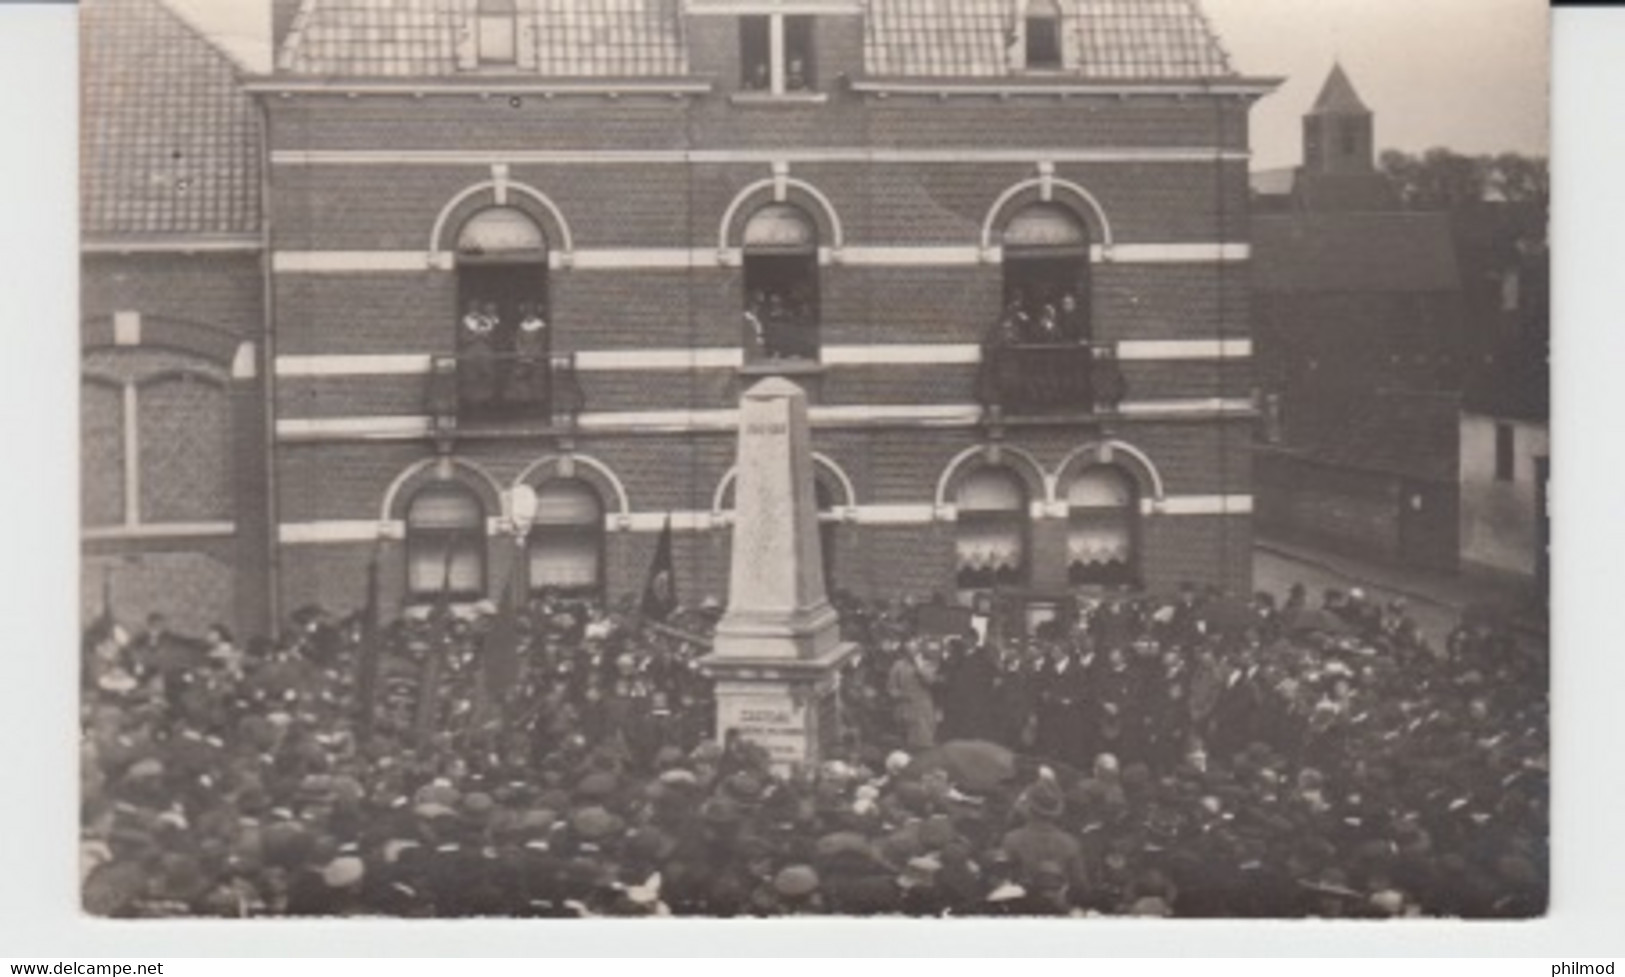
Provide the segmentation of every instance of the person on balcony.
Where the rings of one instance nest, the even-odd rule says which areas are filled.
[[[473,405],[485,405],[494,398],[496,355],[494,343],[499,321],[495,303],[471,301],[461,321],[461,333],[459,339],[459,387],[462,400]]]
[[[521,319],[514,337],[514,362],[506,392],[508,401],[523,404],[545,404],[548,396],[548,352],[549,348],[548,325],[536,304],[525,303],[520,306]]]
[[[1029,340],[1032,327],[1032,320],[1026,309],[1027,301],[1024,293],[1017,291],[1007,304],[1000,322],[1000,329],[1004,339],[1003,346],[1014,346]]]
[[[1036,342],[1043,344],[1054,344],[1061,342],[1062,334],[1060,314],[1056,307],[1053,303],[1045,303],[1042,307],[1038,317],[1036,328]]]
[[[769,357],[766,328],[763,318],[766,305],[766,294],[758,289],[752,296],[743,314],[744,322],[749,339],[758,355],[762,357]]]
[[[1088,323],[1078,295],[1072,291],[1067,291],[1062,295],[1059,313],[1059,324],[1062,341],[1077,343],[1087,343],[1089,339]]]

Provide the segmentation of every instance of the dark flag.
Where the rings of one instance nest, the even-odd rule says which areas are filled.
[[[361,737],[365,739],[371,734],[375,705],[379,660],[379,564],[376,550],[369,562],[366,603],[362,614],[357,683],[357,701],[360,712],[359,720]]]
[[[103,575],[102,602],[101,612],[89,625],[85,634],[85,645],[87,649],[93,649],[113,636],[116,624],[112,603],[112,569],[106,568]]]
[[[484,679],[489,696],[500,705],[517,681],[519,668],[518,648],[520,639],[518,624],[518,596],[516,592],[520,574],[519,557],[515,557],[498,611],[485,637],[483,651]]]
[[[671,517],[668,513],[647,578],[640,606],[640,614],[646,619],[663,620],[674,611],[678,603],[675,591]]]

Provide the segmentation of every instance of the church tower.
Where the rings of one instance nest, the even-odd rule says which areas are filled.
[[[1340,63],[1334,65],[1316,101],[1303,118],[1303,161],[1295,185],[1296,209],[1318,211],[1359,211],[1395,209],[1398,202],[1388,181],[1377,171],[1373,112],[1364,104]]]
[[[1375,173],[1372,113],[1362,101],[1341,65],[1335,64],[1315,103],[1303,119],[1304,165],[1308,171],[1326,174]]]

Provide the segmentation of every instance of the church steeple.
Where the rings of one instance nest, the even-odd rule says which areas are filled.
[[[1375,172],[1374,130],[1372,112],[1363,102],[1340,63],[1334,65],[1316,101],[1303,119],[1304,169],[1312,174],[1363,174]]]

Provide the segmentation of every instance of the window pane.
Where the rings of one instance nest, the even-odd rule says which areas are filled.
[[[116,525],[124,520],[124,470],[125,462],[121,388],[107,383],[88,381],[82,384],[81,419],[81,475],[82,517],[84,524],[92,526]]]
[[[787,91],[809,90],[816,86],[813,34],[814,18],[809,16],[786,16],[784,24],[785,40],[785,87]]]
[[[1014,473],[1002,468],[983,468],[966,477],[959,486],[956,503],[961,512],[1014,512],[1024,516],[1027,505],[1026,490]]]
[[[573,479],[560,479],[545,483],[537,493],[537,507],[535,524],[539,526],[572,526],[596,529],[602,527],[603,509],[597,494],[587,483]]]
[[[766,16],[746,16],[740,18],[740,44],[741,86],[748,90],[765,91],[771,88],[770,51],[770,18]]]
[[[512,14],[482,15],[478,19],[478,30],[479,58],[482,63],[493,64],[512,64],[515,60],[515,22]]]
[[[1089,243],[1088,232],[1078,217],[1065,208],[1055,204],[1041,203],[1024,208],[1011,219],[1004,232],[1003,241],[1005,247],[1026,248],[1074,248],[1087,247]]]
[[[547,249],[547,240],[540,227],[523,211],[510,207],[492,207],[480,211],[467,221],[459,233],[457,248],[459,252],[470,254],[497,254],[513,252],[535,252]]]
[[[415,595],[438,595],[447,579],[447,554],[450,543],[450,537],[425,534],[408,539],[408,589]]]
[[[452,592],[459,594],[483,594],[486,588],[484,579],[485,557],[485,539],[484,535],[458,534],[452,546],[453,552],[450,578]]]
[[[142,522],[191,522],[225,520],[231,517],[229,436],[230,408],[228,395],[220,385],[192,374],[179,374],[157,380],[138,389]]]
[[[596,587],[600,579],[601,533],[596,531],[543,529],[533,535],[529,549],[531,589],[555,588],[572,589]]]
[[[414,497],[407,516],[408,532],[423,530],[482,530],[483,510],[477,498],[466,488],[454,485],[430,487],[422,490]]]
[[[745,226],[742,243],[746,250],[768,249],[778,251],[791,250],[803,252],[817,249],[818,235],[814,222],[800,208],[787,204],[769,204],[756,211]]]
[[[1075,508],[1121,508],[1129,506],[1133,500],[1134,492],[1132,483],[1124,472],[1114,466],[1094,466],[1080,473],[1067,488],[1067,501],[1069,506]]]

